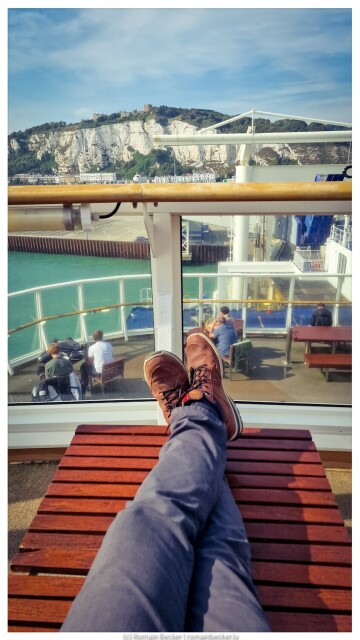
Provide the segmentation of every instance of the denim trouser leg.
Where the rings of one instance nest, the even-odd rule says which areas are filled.
[[[207,402],[197,402],[188,407],[176,408],[173,413],[170,438],[161,450],[158,463],[145,480],[131,503],[117,516],[107,532],[82,589],[76,598],[60,631],[184,631],[189,588],[194,564],[194,547],[217,500],[222,487],[226,458],[226,434],[224,426],[214,409]]]
[[[193,576],[190,590],[185,631],[222,632],[256,632],[271,631],[257,597],[251,576],[250,548],[242,518],[224,477],[222,489],[218,500],[209,518],[207,525],[196,546]]]

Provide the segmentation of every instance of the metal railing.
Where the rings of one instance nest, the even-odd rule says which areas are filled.
[[[8,294],[9,304],[20,305],[25,296],[33,296],[33,307],[27,302],[29,317],[25,322],[9,329],[9,373],[13,373],[15,368],[33,360],[46,350],[49,343],[50,328],[64,338],[67,331],[60,328],[65,325],[64,320],[71,318],[78,320],[73,337],[77,341],[87,343],[91,338],[92,331],[89,327],[89,317],[100,318],[96,314],[112,311],[118,312],[106,319],[104,335],[108,338],[118,338],[122,337],[126,340],[131,336],[150,334],[154,332],[152,314],[143,315],[141,328],[129,328],[127,320],[134,309],[141,307],[152,310],[151,286],[144,287],[144,280],[151,283],[151,274],[135,274],[76,280],[41,286],[15,292]],[[306,320],[315,304],[314,300],[299,299],[296,289],[297,282],[328,278],[337,279],[338,285],[334,290],[334,298],[324,301],[333,308],[334,325],[339,323],[339,308],[351,306],[351,301],[342,300],[341,289],[344,278],[351,278],[351,274],[307,273],[282,276],[284,293],[282,297],[275,285],[272,295],[253,296],[251,284],[260,279],[264,281],[264,274],[244,274],[245,287],[243,298],[230,297],[226,292],[231,290],[231,281],[239,275],[211,273],[184,273],[183,326],[185,331],[196,325],[200,326],[210,317],[216,317],[221,304],[226,304],[239,313],[244,322],[244,337],[247,332],[263,334],[286,333],[290,326],[302,323],[302,317]],[[47,304],[44,300],[47,292],[60,291],[65,288],[74,288],[75,294],[70,297],[77,302],[72,310],[48,314],[44,312]],[[101,303],[94,306],[87,305],[84,288],[93,285],[103,285],[115,282],[119,300],[113,304]],[[17,335],[32,328],[34,332],[32,348],[28,349],[25,337],[23,351],[19,352],[20,338],[17,353],[12,342]],[[126,291],[126,284],[133,284],[133,291],[130,298]],[[100,320],[104,327],[104,315]],[[191,288],[191,280],[196,281]],[[269,276],[269,284],[273,280]]]

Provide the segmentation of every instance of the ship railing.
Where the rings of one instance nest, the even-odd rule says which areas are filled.
[[[152,309],[152,287],[143,287],[144,281],[151,283],[151,274],[123,275],[83,279],[40,286],[20,291],[9,293],[9,308],[12,312],[11,317],[18,318],[23,304],[30,310],[30,315],[16,327],[9,329],[9,351],[8,371],[13,374],[15,368],[34,360],[46,350],[52,336],[57,335],[64,339],[68,334],[81,343],[89,343],[92,332],[100,323],[107,339],[123,338],[126,342],[130,336],[154,335],[153,317],[150,313],[144,316],[147,323],[138,328],[128,326],[128,319],[137,307]],[[240,276],[226,273],[183,273],[185,294],[183,301],[183,329],[185,333],[194,326],[202,326],[211,318],[215,318],[222,304],[226,304],[244,320],[244,338],[247,333],[266,335],[286,333],[294,323],[294,310],[300,306],[314,306],[314,301],[299,299],[296,289],[297,283],[320,278],[335,278],[339,284],[335,287],[334,299],[325,301],[333,310],[334,325],[339,323],[339,309],[352,303],[341,295],[344,278],[351,278],[351,274],[309,273],[282,275],[283,286],[286,293],[280,298],[278,288],[273,286],[275,295],[252,296],[255,281],[263,281],[264,274],[244,273],[245,295],[241,298],[230,297],[231,283]],[[88,286],[100,286],[106,283],[116,283],[117,301],[111,304],[97,300],[96,306],[87,305],[85,300],[90,294],[90,290],[85,291]],[[45,310],[48,305],[47,294],[57,292],[57,299],[62,299],[66,287],[66,298],[71,300],[73,308],[68,311],[61,310],[48,316]],[[265,326],[260,316],[258,326],[252,326],[249,318],[250,310],[255,308],[259,313],[283,310],[282,315],[270,326]],[[139,288],[130,300],[125,287],[131,283]],[[22,347],[24,340],[29,345],[28,349]],[[33,298],[33,304],[29,304],[29,296]],[[96,326],[89,318],[96,318]],[[253,290],[249,285],[250,279],[253,284]],[[75,289],[71,295],[69,289]],[[102,313],[110,315],[100,317]]]
[[[339,244],[346,247],[346,248],[351,249],[352,247],[352,227],[348,226],[347,228],[343,228],[336,225],[332,225],[330,229],[330,239]]]
[[[126,341],[129,335],[142,335],[146,332],[153,333],[153,326],[144,327],[140,330],[134,329],[129,331],[126,320],[134,306],[149,305],[149,296],[144,300],[139,300],[134,296],[133,300],[126,299],[126,283],[136,282],[139,286],[140,291],[145,289],[140,287],[145,283],[151,283],[151,274],[135,274],[83,279],[45,285],[14,292],[8,294],[9,309],[13,310],[9,317],[18,318],[21,314],[22,303],[30,310],[30,314],[22,323],[8,331],[9,343],[8,351],[9,355],[8,370],[12,374],[15,367],[20,366],[35,359],[46,350],[49,343],[50,328],[52,337],[57,333],[61,338],[65,338],[64,332],[73,334],[73,338],[82,343],[87,343],[91,338],[92,331],[97,327],[89,328],[88,316],[113,311],[117,312],[112,318],[112,326],[107,319],[102,318],[102,324],[109,325],[109,330],[103,333],[108,339],[123,337]],[[117,291],[117,302],[113,304],[101,303],[94,306],[86,305],[85,298],[91,291],[85,292],[86,287],[94,285],[102,285],[106,283],[115,283]],[[47,305],[46,293],[58,292],[57,297],[59,300],[66,289],[66,298],[71,300],[73,308],[68,311],[61,310],[57,313],[46,314],[45,310]],[[14,343],[20,332],[27,336],[31,349],[23,351],[20,346]],[[150,287],[146,287],[147,292],[151,291]],[[34,299],[31,305],[30,298]],[[72,288],[74,293],[69,293]]]
[[[319,250],[303,249],[297,249],[294,253],[293,261],[295,265],[300,271],[305,272],[311,272],[326,271],[325,258]]]

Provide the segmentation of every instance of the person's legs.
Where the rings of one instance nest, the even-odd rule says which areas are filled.
[[[222,486],[226,457],[226,432],[215,406],[205,400],[195,402],[187,407],[178,407],[189,386],[186,371],[180,361],[173,354],[160,353],[149,359],[145,365],[145,376],[168,421],[171,417],[171,435],[161,451],[158,463],[145,480],[132,503],[115,518],[106,535],[83,587],[75,601],[60,631],[184,631],[186,609],[194,559],[194,547],[215,504]]]
[[[252,632],[271,631],[257,597],[251,577],[250,548],[242,518],[227,483],[224,478],[221,492],[206,526],[195,547],[195,560],[192,580],[189,595],[185,631],[200,632],[219,632],[223,631]]]

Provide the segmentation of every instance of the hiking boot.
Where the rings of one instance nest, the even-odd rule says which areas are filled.
[[[167,424],[169,425],[171,420],[171,414],[174,408],[181,405],[182,398],[187,393],[189,386],[189,382],[186,370],[181,360],[175,355],[169,352],[163,350],[152,353],[144,362],[144,377],[151,390],[152,394],[158,402],[165,418]]]
[[[190,385],[188,395],[191,399],[195,392],[199,393],[217,408],[224,422],[228,436],[228,440],[234,440],[240,436],[242,431],[243,425],[240,415],[233,400],[225,393],[222,382],[223,374],[223,366],[220,354],[210,339],[204,334],[196,333],[198,334],[192,334],[187,338],[186,347],[187,366],[189,371]]]

